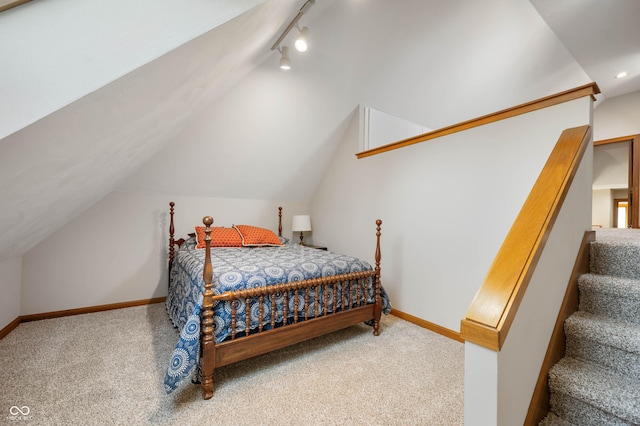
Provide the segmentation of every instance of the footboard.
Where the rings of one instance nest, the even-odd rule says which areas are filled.
[[[373,321],[374,335],[378,335],[382,306],[380,291],[380,220],[376,221],[376,233],[375,270],[365,271],[260,287],[214,295],[212,288],[213,274],[210,257],[210,236],[213,219],[209,215],[202,220],[205,225],[205,262],[203,275],[204,283],[204,297],[201,327],[202,385],[204,400],[213,397],[213,375],[215,368],[262,354],[356,324],[369,320]],[[213,311],[214,303],[231,302],[231,334],[229,340],[216,344],[213,335]],[[248,323],[254,303],[257,302],[258,329],[251,331]],[[245,322],[244,331],[236,332],[237,317],[244,314]],[[276,303],[277,294],[284,296],[282,306]],[[288,298],[293,294],[293,307],[288,307]],[[371,300],[371,282],[373,286],[373,304]],[[238,309],[244,304],[244,312]],[[270,320],[262,321],[268,316]]]

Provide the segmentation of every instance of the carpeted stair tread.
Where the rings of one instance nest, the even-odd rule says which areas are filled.
[[[581,287],[588,290],[623,297],[630,297],[640,301],[640,280],[628,278],[612,276],[608,276],[599,274],[588,273],[580,276],[578,282]]]
[[[640,258],[640,230],[620,229],[612,229],[608,230],[596,230],[596,240],[591,243],[590,252],[590,272],[603,275],[640,279],[640,262],[636,261]]]
[[[564,326],[567,339],[566,355],[572,357],[592,362],[611,369],[621,374],[625,374],[640,381],[640,325],[636,324],[617,321],[609,318],[578,311],[567,319]]]
[[[561,417],[557,415],[554,413],[550,412],[539,424],[539,426],[577,426],[565,420]]]
[[[565,395],[590,406],[597,407],[602,411],[631,424],[640,424],[640,400],[637,395],[640,388],[640,381],[621,375],[617,375],[610,370],[600,367],[595,364],[569,357],[564,357],[551,370],[549,376],[549,386],[552,392]]]
[[[562,420],[571,424],[578,426],[626,426],[637,425],[621,419],[609,413],[589,404],[565,394],[559,392],[555,392],[551,394],[550,405],[558,414]]]
[[[640,280],[598,275],[589,273],[580,276],[578,283],[580,294],[580,310],[603,316],[619,319],[628,322],[640,324]]]
[[[565,321],[565,330],[566,334],[594,341],[606,345],[615,347],[636,354],[640,354],[640,325],[618,321],[608,318],[595,315],[585,312],[577,311]]]
[[[616,228],[601,228],[596,230],[596,242],[603,244],[624,244],[633,246],[635,245],[640,246],[640,229]]]
[[[579,309],[565,321],[566,350],[565,357],[552,368],[548,376],[551,410],[540,426],[617,426],[640,425],[640,229],[596,229],[596,239],[590,244],[590,273],[582,275],[578,280],[579,296]]]

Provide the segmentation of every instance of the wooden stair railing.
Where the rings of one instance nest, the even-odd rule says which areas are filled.
[[[591,96],[595,101],[595,95],[600,93],[600,89],[595,82],[588,84],[545,97],[483,116],[452,125],[406,139],[360,152],[356,154],[356,158],[360,159],[434,139],[488,124],[534,111],[577,99],[587,96]]]
[[[495,351],[500,351],[507,335],[552,228],[586,150],[591,141],[591,129],[588,125],[565,130],[560,137],[491,266],[483,284],[461,322],[461,337],[465,340]]]

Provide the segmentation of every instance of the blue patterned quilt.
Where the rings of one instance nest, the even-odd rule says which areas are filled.
[[[281,246],[273,247],[229,248],[212,248],[213,286],[214,295],[225,292],[335,275],[372,269],[371,264],[352,257],[287,242]],[[177,251],[170,274],[169,290],[166,302],[167,311],[173,323],[180,331],[180,338],[175,348],[165,375],[164,386],[167,394],[176,389],[183,380],[190,376],[197,382],[200,374],[199,360],[200,315],[202,309],[204,281],[202,276],[205,250],[195,248],[195,239],[189,238]],[[231,302],[219,302],[214,305],[214,338],[217,343],[224,341],[231,335]],[[245,307],[243,302],[237,308],[236,333],[246,333]],[[258,302],[250,306],[249,331],[258,328]],[[387,315],[391,308],[386,292],[381,288],[383,311]],[[340,309],[341,294],[337,294],[335,306],[333,300],[333,291],[328,291],[329,305]],[[293,295],[289,294],[288,302],[288,318],[295,316]],[[271,321],[269,309],[265,309],[262,323],[268,328]],[[366,303],[374,302],[373,286],[370,282]],[[282,307],[284,296],[279,293],[275,299],[277,306]],[[282,309],[278,309],[277,323],[283,322]],[[324,296],[320,287],[319,291],[320,313]],[[312,304],[309,315],[314,315]]]

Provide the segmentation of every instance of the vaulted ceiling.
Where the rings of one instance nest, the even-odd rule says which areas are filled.
[[[611,98],[640,90],[640,26],[638,22],[640,18],[640,3],[636,0],[615,0],[611,1],[589,0],[530,0],[533,5],[591,79],[597,82],[606,98]],[[629,73],[625,78],[615,78],[621,72]]]
[[[296,7],[295,0],[270,1],[244,0],[177,2],[167,0],[106,2],[91,0],[80,2],[60,0],[55,2],[33,1],[0,14],[0,57],[4,58],[0,71],[0,180],[0,259],[20,255],[114,189],[127,176],[177,135],[193,115],[231,87],[265,57],[268,43]]]
[[[285,73],[277,68],[278,54],[268,49],[305,1],[299,0],[196,0],[188,3],[168,0],[58,1],[33,1],[0,14],[0,182],[0,260],[20,255],[113,190],[220,197],[309,200],[358,104],[365,103],[433,129],[593,81],[589,56],[572,42],[561,43],[563,25],[551,3],[539,0],[495,0],[480,2],[317,0],[302,22],[311,28],[311,49],[303,55],[292,54],[293,69]],[[611,86],[611,93],[638,90],[631,84],[627,87]],[[213,184],[196,186],[187,183],[210,177]],[[180,171],[177,181],[166,172],[169,167]],[[609,83],[597,81],[607,96]],[[610,28],[618,18],[607,15]],[[627,5],[635,0],[614,0]]]

